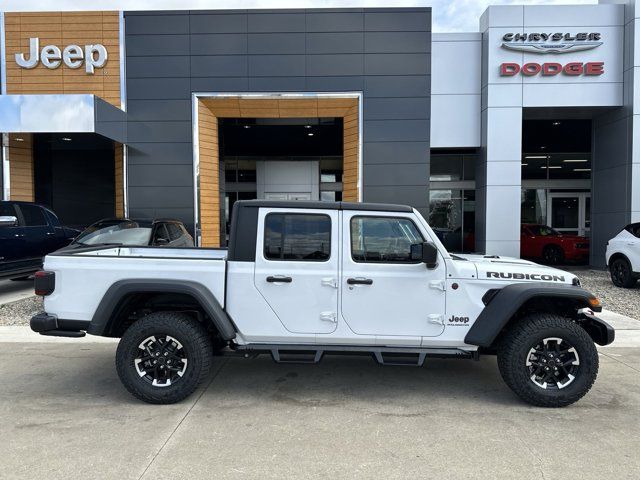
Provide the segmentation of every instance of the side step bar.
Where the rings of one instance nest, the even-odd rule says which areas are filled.
[[[239,355],[250,359],[262,354],[270,354],[275,363],[318,364],[326,354],[343,355],[371,355],[375,361],[381,365],[412,366],[422,366],[426,358],[452,358],[479,359],[478,351],[468,351],[456,348],[420,348],[382,347],[343,345],[286,345],[253,344],[249,345],[238,346],[233,350],[222,351],[221,355]]]

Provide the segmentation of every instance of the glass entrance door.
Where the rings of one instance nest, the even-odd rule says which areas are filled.
[[[547,215],[549,226],[560,232],[583,236],[588,236],[590,231],[590,193],[586,192],[554,192],[549,194],[547,206],[548,210]]]

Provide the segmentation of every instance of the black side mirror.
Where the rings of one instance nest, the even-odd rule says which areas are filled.
[[[156,246],[165,246],[169,244],[169,242],[167,239],[163,238],[158,238],[156,241]]]
[[[429,242],[425,242],[417,244],[411,244],[411,259],[415,261],[419,261],[426,264],[426,268],[432,269],[437,266],[438,252],[437,248],[433,243]]]

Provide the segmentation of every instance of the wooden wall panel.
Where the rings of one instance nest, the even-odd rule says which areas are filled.
[[[33,154],[33,139],[31,134],[9,134],[9,152],[10,200],[35,202],[34,183]]]
[[[94,94],[117,107],[120,107],[119,12],[36,12],[32,13],[5,13],[6,45],[7,92],[11,94],[82,93]],[[103,44],[107,50],[108,59],[104,67],[96,69],[93,75],[87,74],[83,66],[77,69],[72,69],[62,64],[57,69],[48,69],[40,63],[34,69],[25,69],[18,66],[14,59],[15,54],[24,52],[28,55],[29,41],[33,37],[38,37],[40,41],[40,49],[49,43],[58,46],[61,50],[70,44],[76,44],[83,48],[87,44]]]
[[[299,98],[265,99],[233,97],[209,97],[198,100],[199,174],[199,186],[200,223],[202,235],[202,246],[216,247],[220,245],[220,234],[221,230],[219,173],[218,118],[297,118],[342,117],[344,124],[343,179],[343,201],[358,201],[359,129],[359,107],[357,98]]]
[[[124,217],[124,156],[123,145],[116,143],[115,148],[114,161],[115,159],[115,213],[116,217]]]

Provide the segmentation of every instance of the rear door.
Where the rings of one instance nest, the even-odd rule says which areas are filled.
[[[26,243],[24,229],[22,225],[19,224],[15,226],[0,226],[0,275],[7,272],[21,267],[20,262],[23,261],[26,255]],[[18,214],[14,205],[10,203],[0,202],[0,216],[12,216],[18,218]]]
[[[254,279],[255,286],[288,331],[300,334],[330,333],[336,329],[338,299],[337,290],[337,281],[339,262],[339,210],[324,211],[299,209],[291,210],[262,208],[259,213],[257,246]]]
[[[25,244],[27,256],[36,264],[41,263],[43,257],[55,249],[51,245],[50,238],[55,235],[53,228],[49,223],[43,209],[36,205],[20,203],[17,207],[23,220],[26,245]]]

